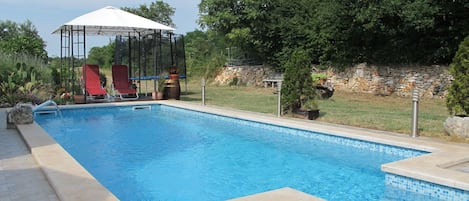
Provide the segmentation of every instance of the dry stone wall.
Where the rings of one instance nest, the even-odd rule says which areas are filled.
[[[230,84],[235,85],[258,86],[262,86],[262,80],[264,79],[274,72],[271,68],[261,65],[254,66],[230,66],[224,67],[224,69],[218,74],[214,80],[214,83],[220,85],[228,85]]]
[[[445,97],[452,79],[448,71],[448,66],[433,65],[431,66],[383,66],[369,65],[362,63],[346,70],[342,72],[332,69],[324,71],[319,71],[319,73],[326,73],[328,77],[328,84],[333,86],[336,90],[366,93],[371,93],[381,95],[394,95],[407,97],[412,96],[412,92],[415,86],[419,90],[420,96],[429,97]],[[258,86],[263,86],[261,81],[276,73],[271,68],[264,66],[232,66],[230,67],[225,67],[223,71],[215,78],[215,83],[221,85],[235,84],[239,85]]]
[[[452,77],[449,75],[448,66],[441,66],[437,65],[429,66],[401,66],[397,67],[369,65],[365,64],[360,64],[356,66],[348,69],[343,72],[336,72],[332,69],[326,71],[330,82],[336,90],[342,90],[354,92],[371,93],[382,95],[394,95],[406,97],[412,96],[412,92],[415,86],[419,90],[420,96],[429,97],[442,97],[446,96],[448,88],[451,82]]]

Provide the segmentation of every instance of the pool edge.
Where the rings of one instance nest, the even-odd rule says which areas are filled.
[[[469,146],[451,143],[437,142],[431,140],[423,137],[417,139],[409,137],[405,135],[388,132],[322,123],[313,121],[304,121],[296,119],[284,118],[277,118],[276,116],[237,110],[210,106],[202,106],[198,104],[176,101],[171,101],[143,102],[137,101],[135,102],[126,102],[106,104],[93,104],[73,106],[66,106],[63,108],[77,108],[96,107],[117,106],[155,104],[165,105],[197,111],[230,117],[295,128],[317,132],[330,133],[336,136],[346,137],[361,140],[402,147],[431,152],[425,155],[382,165],[382,171],[398,175],[464,190],[469,192],[469,174],[447,169],[452,164],[463,161],[469,161],[469,158],[463,154],[469,152]],[[60,147],[71,159],[72,163],[76,163],[83,170],[97,183],[104,189],[104,195],[110,195],[110,200],[117,200],[114,195],[105,188],[95,179],[62,148]],[[62,188],[59,182],[49,181],[57,193],[61,200],[75,200],[73,199],[63,199],[56,188]],[[54,169],[50,170],[46,164],[43,170],[48,179],[54,179],[46,174],[54,175]],[[27,143],[35,159],[39,162],[41,154],[33,154],[34,149]],[[25,124],[16,126],[20,134],[25,138],[23,134]],[[96,200],[96,196],[89,199],[78,199],[81,200]],[[49,136],[45,131],[41,131],[47,136]],[[36,124],[32,124],[37,126],[41,130],[43,129]],[[34,130],[28,131],[32,133]],[[52,140],[53,144],[57,144]]]
[[[111,201],[117,201],[119,199],[100,183],[65,150],[48,135],[40,126],[35,123],[31,124],[21,125],[16,126],[17,129],[34,159],[40,167],[48,181],[61,201],[90,201],[94,200]]]

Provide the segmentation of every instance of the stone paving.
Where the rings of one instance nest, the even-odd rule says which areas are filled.
[[[32,157],[18,133],[15,129],[6,129],[6,118],[5,109],[0,109],[0,201],[58,201],[57,196],[34,159]]]

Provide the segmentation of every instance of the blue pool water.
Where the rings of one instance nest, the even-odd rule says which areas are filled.
[[[152,105],[150,109],[134,110],[130,107],[109,107],[89,109],[75,109],[63,110],[62,118],[49,115],[39,115],[35,117],[36,122],[41,126],[97,179],[120,199],[124,201],[138,200],[195,201],[225,200],[280,188],[287,186],[329,200],[437,200],[386,186],[384,181],[385,175],[380,169],[381,164],[423,154],[423,152],[321,134],[212,115],[164,106]]]

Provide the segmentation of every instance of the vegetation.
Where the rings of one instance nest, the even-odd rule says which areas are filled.
[[[282,63],[280,55],[290,52],[289,47],[301,47],[311,52],[311,59],[313,63],[326,65],[333,64],[348,64],[364,62],[379,64],[408,63],[435,64],[446,64],[450,63],[459,43],[469,32],[469,5],[464,1],[436,1],[418,0],[414,1],[400,0],[368,1],[316,0],[300,0],[296,1],[282,0],[239,1],[223,0],[202,0],[199,5],[201,26],[225,36],[235,45],[271,64],[278,66]]]
[[[466,116],[469,115],[469,36],[467,36],[464,41],[460,44],[459,49],[456,54],[451,65],[449,70],[454,79],[453,80],[451,86],[448,91],[447,102],[447,108],[451,114],[462,115]]]
[[[45,50],[45,44],[34,26],[30,21],[20,24],[8,20],[6,21],[0,21],[0,104],[7,104],[7,106],[11,106],[19,102],[29,102],[38,103],[43,100],[48,99],[51,94],[50,89],[50,84],[52,80],[50,75],[51,71],[46,68],[47,54]]]
[[[88,54],[87,63],[100,65],[99,66],[101,67],[110,69],[115,60],[114,61],[115,43],[110,41],[109,44],[102,47],[95,47],[91,48]]]
[[[0,69],[2,69],[0,76],[0,103],[7,103],[11,106],[19,102],[28,102],[39,103],[49,98],[53,93],[50,89],[50,84],[52,80],[50,77],[51,72],[42,61],[33,56],[11,56],[0,52]]]
[[[121,8],[124,10],[135,14],[146,18],[160,23],[171,27],[175,28],[176,26],[173,22],[171,17],[175,14],[175,9],[168,4],[162,1],[156,1],[154,2],[153,2],[149,5],[143,4],[141,5],[137,8],[131,8],[127,7]]]
[[[219,53],[225,51],[226,45],[225,38],[217,33],[212,31],[207,31],[205,32],[198,30],[186,34],[185,38],[186,62],[189,67],[190,65],[190,71],[188,72],[188,76],[194,77],[200,77],[209,78],[214,77],[226,61],[226,57]]]
[[[291,58],[285,59],[286,61],[283,65],[285,68],[284,81],[282,84],[281,97],[283,112],[287,113],[290,112],[294,113],[301,108],[308,109],[318,109],[305,106],[312,106],[315,98],[315,92],[313,86],[311,75],[311,65],[308,54],[305,50],[301,49],[296,49],[291,54]]]
[[[45,50],[45,43],[38,33],[34,25],[29,20],[24,23],[20,24],[8,20],[6,21],[0,21],[0,51],[7,55],[26,55],[29,57],[36,57],[42,59],[44,62],[47,61],[47,53]]]

